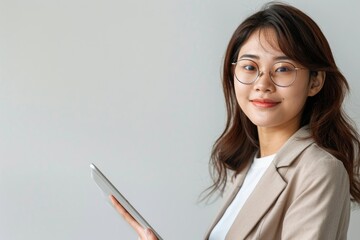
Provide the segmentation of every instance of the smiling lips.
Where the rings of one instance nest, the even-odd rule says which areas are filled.
[[[257,107],[264,108],[271,108],[276,106],[281,102],[269,99],[254,99],[249,101],[251,102],[251,103]]]

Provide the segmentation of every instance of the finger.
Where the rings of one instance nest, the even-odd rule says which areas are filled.
[[[129,223],[129,224],[137,233],[142,239],[146,239],[145,232],[142,226],[127,212],[123,206],[119,203],[115,197],[111,195],[110,198],[111,201],[115,208],[125,220],[125,221]]]

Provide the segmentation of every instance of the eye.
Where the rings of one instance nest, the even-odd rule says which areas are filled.
[[[275,73],[279,73],[279,74],[283,73],[287,73],[291,72],[295,70],[295,68],[292,64],[288,63],[277,63],[273,66],[273,70]]]
[[[240,70],[241,68],[241,71],[250,73],[253,72],[257,72],[258,67],[257,67],[256,63],[250,60],[242,59],[244,60],[240,60],[237,64],[239,68]]]
[[[256,67],[251,65],[246,65],[242,67],[244,68],[244,69],[248,71],[256,71]]]
[[[274,70],[277,72],[285,72],[289,71],[289,69],[285,67],[280,67]]]

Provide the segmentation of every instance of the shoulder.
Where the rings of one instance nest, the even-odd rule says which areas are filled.
[[[326,172],[327,171],[339,171],[345,173],[346,171],[344,166],[342,162],[330,153],[318,145],[311,136],[310,130],[306,127],[303,127],[296,132],[284,145],[275,156],[274,163],[277,169],[285,168],[284,169],[291,168],[301,169],[305,172],[310,172],[321,169]]]
[[[349,186],[349,178],[346,170],[342,162],[331,154],[317,145],[316,143],[312,143],[299,155],[296,158],[284,173],[286,178],[290,181],[295,180],[302,182],[301,186],[306,186],[316,184],[326,185],[336,187],[342,187]]]
[[[322,172],[329,172],[327,171],[334,172],[332,171],[346,173],[346,170],[342,162],[334,156],[325,150],[320,147],[315,143],[313,143],[307,148],[299,155],[297,161],[296,161],[299,166],[300,167],[305,168],[310,170],[322,170]]]

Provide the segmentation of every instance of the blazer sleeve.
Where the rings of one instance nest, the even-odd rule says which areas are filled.
[[[297,183],[299,190],[286,212],[284,218],[282,233],[282,239],[311,239],[326,240],[339,239],[343,240],[347,238],[347,232],[350,214],[350,196],[348,175],[341,161],[336,159],[330,155],[326,155],[319,159],[312,159],[309,165],[303,168]]]

